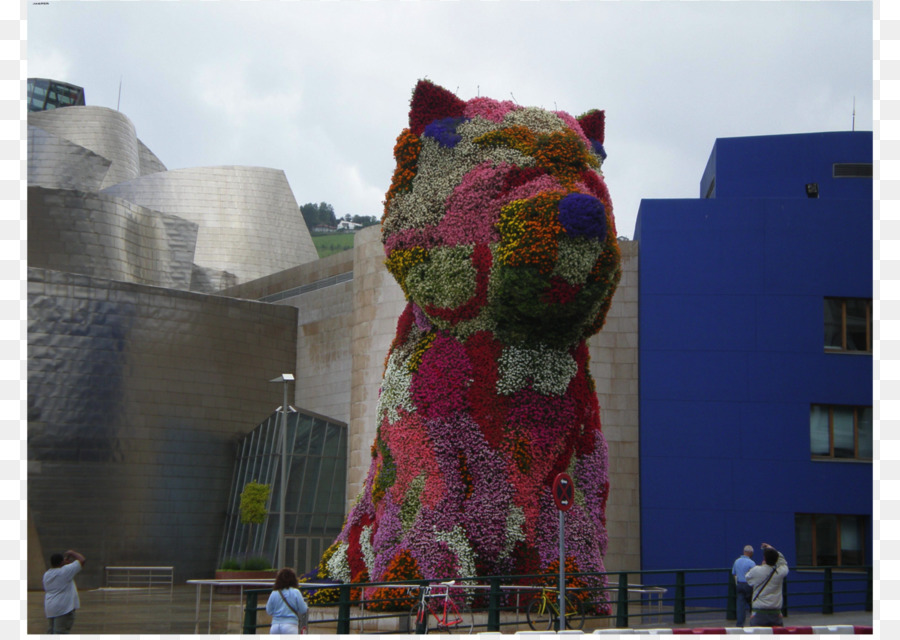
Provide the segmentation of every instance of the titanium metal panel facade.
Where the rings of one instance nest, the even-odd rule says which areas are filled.
[[[213,272],[223,270],[235,275],[235,281],[211,282],[215,290],[264,276],[316,259],[318,255],[283,171],[256,167],[224,166],[175,170],[147,175],[106,189],[104,193],[120,197],[152,209],[180,216],[198,224],[200,228],[194,262],[198,265]]]
[[[192,265],[198,229],[197,225],[179,217],[154,211],[115,197],[100,193],[28,187],[28,253],[30,266],[115,280],[187,290],[191,287]]]
[[[55,110],[29,113],[28,124],[90,150],[96,154],[110,160],[111,166],[101,185],[102,188],[141,176],[139,146],[134,125],[126,116],[117,111],[103,107],[87,106],[73,106]]]
[[[28,186],[39,186],[48,188],[99,191],[112,163],[110,160],[88,149],[38,127],[28,125]]]
[[[217,561],[232,478],[236,442],[280,403],[282,390],[267,380],[295,367],[297,309],[287,307],[139,285],[31,268],[28,283],[28,495],[30,520],[44,554],[69,548],[80,549],[89,560],[78,582],[83,589],[101,586],[104,565],[174,565],[176,581],[211,576]]]

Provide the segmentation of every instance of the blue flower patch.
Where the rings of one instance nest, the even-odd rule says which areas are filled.
[[[456,128],[461,124],[468,121],[468,118],[457,117],[455,118],[451,117],[433,121],[424,128],[424,135],[433,138],[444,147],[453,148],[461,141],[461,135],[456,133]]]
[[[573,193],[566,196],[558,203],[558,220],[565,230],[569,237],[577,237],[596,238],[603,242],[606,238],[607,230],[605,208],[600,200],[590,195],[579,193]]]
[[[603,145],[597,140],[592,139],[591,141],[594,153],[598,154],[604,161],[607,157],[607,153],[606,153]]]

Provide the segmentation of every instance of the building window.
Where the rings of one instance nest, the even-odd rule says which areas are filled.
[[[824,514],[795,514],[795,535],[797,566],[839,567],[859,567],[864,565],[866,557],[866,547],[868,516]]]
[[[873,178],[873,167],[872,163],[833,163],[833,178]]]
[[[825,350],[829,352],[859,352],[872,353],[872,299],[858,298],[824,298],[824,328]]]
[[[860,406],[826,405],[810,405],[810,447],[812,457],[816,459],[839,459],[872,460],[873,424],[872,407]]]

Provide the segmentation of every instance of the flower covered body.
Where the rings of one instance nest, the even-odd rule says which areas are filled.
[[[607,447],[601,431],[599,406],[589,370],[587,339],[601,328],[619,277],[619,255],[611,201],[599,169],[604,158],[602,112],[593,111],[580,118],[480,97],[466,102],[428,81],[420,81],[413,94],[409,128],[402,131],[395,148],[397,168],[386,198],[382,229],[387,265],[408,299],[386,362],[377,416],[378,430],[365,485],[342,530],[319,569],[319,576],[347,582],[463,578],[473,576],[548,573],[558,567],[558,513],[550,491],[555,476],[564,471],[575,480],[575,504],[567,513],[566,546],[569,571],[602,572],[606,547],[605,506],[608,494]],[[605,606],[600,595],[593,596],[599,609]]]

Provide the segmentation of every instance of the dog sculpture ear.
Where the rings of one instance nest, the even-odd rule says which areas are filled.
[[[593,151],[603,159],[605,159],[607,155],[603,146],[605,134],[605,111],[595,109],[587,112],[577,118],[577,119],[583,131],[592,144]]]
[[[588,139],[599,141],[600,145],[604,143],[605,129],[605,111],[593,109],[576,118]]]
[[[409,116],[410,131],[417,136],[421,135],[427,125],[436,120],[447,118],[457,118],[463,116],[466,103],[451,92],[427,80],[419,80],[413,91]]]

